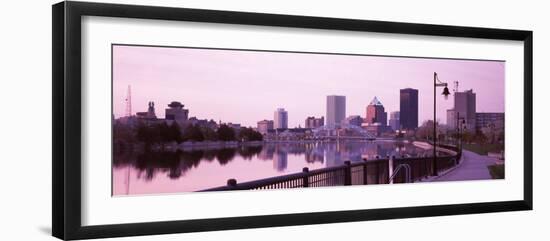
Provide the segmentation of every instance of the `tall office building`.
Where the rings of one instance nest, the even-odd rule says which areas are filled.
[[[288,129],[288,115],[287,110],[286,112],[284,108],[278,108],[274,113],[274,128],[279,129]]]
[[[368,124],[373,124],[377,123],[382,126],[387,126],[387,113],[384,108],[382,104],[378,99],[376,96],[374,98],[367,107],[366,110],[366,117],[365,122]]]
[[[346,97],[344,96],[330,95],[328,97],[327,95],[326,116],[326,124],[330,127],[337,126],[341,124],[345,119],[346,115]]]
[[[418,127],[418,90],[410,88],[400,89],[400,124],[402,129],[413,130]]]
[[[457,118],[463,118],[465,123],[465,127],[467,130],[474,131],[476,127],[476,94],[475,94],[472,89],[462,92],[455,92],[454,97],[454,108],[447,111],[447,125],[451,128],[456,128]]]
[[[400,113],[399,111],[395,111],[390,113],[389,126],[395,131],[399,130],[400,128]]]

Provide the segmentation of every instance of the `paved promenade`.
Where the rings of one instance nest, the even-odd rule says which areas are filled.
[[[463,150],[463,154],[461,162],[458,167],[451,171],[443,175],[432,180],[433,181],[447,181],[470,180],[476,180],[491,179],[491,176],[487,167],[487,166],[495,163],[495,159],[490,157],[478,154],[467,150]]]

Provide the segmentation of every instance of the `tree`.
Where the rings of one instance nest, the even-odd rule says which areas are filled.
[[[473,139],[474,135],[471,131],[465,130],[462,133],[462,141],[466,143],[470,143],[473,142],[474,138]]]
[[[204,127],[202,127],[201,130],[204,136],[205,140],[212,141],[216,141],[218,140],[218,136],[217,132],[210,128],[206,126]]]
[[[423,123],[422,126],[420,126],[416,132],[416,137],[419,139],[429,140],[433,140],[433,136],[434,134],[433,132],[434,124],[433,120],[428,120]],[[442,140],[439,138],[443,137],[440,135],[444,134],[443,129],[443,128],[437,121],[436,123],[436,127],[438,140]]]
[[[175,120],[170,126],[169,129],[169,139],[178,143],[180,143],[182,140],[182,134],[179,125]]]
[[[156,126],[149,126],[145,124],[141,123],[140,123],[137,128],[137,137],[138,141],[145,143],[147,145],[158,143],[160,140],[160,135]]]
[[[122,140],[128,142],[133,142],[135,139],[135,137],[131,127],[127,125],[117,122],[113,125],[113,139]]]
[[[162,123],[157,125],[158,130],[160,138],[160,140],[162,143],[166,143],[172,141],[172,136],[170,132],[170,128],[167,124],[166,122],[162,122]]]
[[[258,132],[254,130],[251,128],[244,127],[240,129],[239,136],[239,140],[246,141],[259,141],[263,140],[263,136]]]
[[[191,124],[185,128],[183,135],[183,140],[186,141],[198,141],[196,142],[204,141],[204,136],[199,126]]]
[[[486,143],[488,138],[484,135],[484,133],[480,131],[476,131],[474,138],[474,141],[479,144]]]
[[[132,144],[136,142],[136,136],[133,129],[128,125],[121,123],[117,121],[113,126],[113,144],[114,152],[117,153],[123,151],[128,150]]]
[[[224,124],[222,124],[218,129],[217,131],[218,139],[222,141],[235,141],[236,139],[235,131],[230,127]]]

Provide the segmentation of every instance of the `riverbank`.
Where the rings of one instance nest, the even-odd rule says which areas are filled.
[[[474,152],[481,155],[487,155],[490,153],[500,153],[504,151],[504,145],[502,144],[466,144],[466,143],[462,145],[464,149]]]
[[[200,142],[186,142],[178,143],[174,142],[162,144],[162,145],[158,144],[153,146],[152,149],[154,150],[175,151],[179,150],[183,151],[202,150],[211,150],[229,148],[235,148],[243,146],[245,147],[250,146],[260,146],[265,143],[262,141],[247,141],[243,142],[233,141],[204,141]]]
[[[412,144],[417,147],[427,150],[431,150],[433,149],[433,145],[429,143],[420,141],[413,141]],[[452,155],[457,155],[457,152],[452,150],[440,147],[437,147],[435,151],[442,152]]]
[[[259,146],[265,144],[299,144],[322,143],[326,143],[337,142],[333,140],[269,140],[267,141],[213,141],[191,142],[185,142],[179,143],[173,142],[161,144],[156,144],[152,146],[152,150],[164,150],[168,151],[173,150],[180,150],[184,151],[193,150],[207,150],[216,149],[231,148],[235,148],[243,146]],[[346,140],[344,141],[359,142],[373,142],[366,140]],[[137,149],[141,148],[142,143],[136,144]]]

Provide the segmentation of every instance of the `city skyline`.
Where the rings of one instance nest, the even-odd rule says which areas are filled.
[[[189,111],[189,116],[238,123],[244,126],[255,126],[258,121],[271,118],[276,108],[284,108],[288,113],[288,127],[304,126],[304,120],[310,116],[326,117],[326,98],[330,95],[346,95],[346,116],[357,115],[364,117],[365,109],[375,95],[383,102],[387,112],[399,111],[400,88],[414,88],[419,90],[419,126],[424,121],[432,118],[433,84],[431,77],[436,70],[443,81],[448,81],[451,90],[456,79],[460,82],[459,90],[474,89],[478,96],[476,109],[480,112],[504,112],[504,62],[367,56],[262,52],[249,51],[123,46],[113,46],[113,111],[116,118],[124,116],[127,85],[131,85],[133,113],[146,110],[148,101],[154,101],[159,106],[165,106],[174,101],[180,101]],[[453,99],[445,100],[438,94],[438,121],[446,122],[446,110],[453,108]]]

